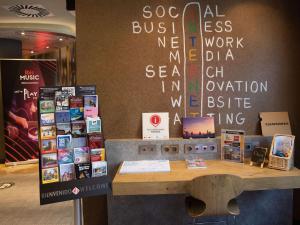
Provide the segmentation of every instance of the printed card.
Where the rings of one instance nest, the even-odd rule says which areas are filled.
[[[60,180],[61,182],[73,180],[76,178],[74,163],[70,163],[68,164],[62,164],[59,166],[60,170]]]
[[[52,168],[42,169],[42,184],[52,183],[57,182],[59,182],[59,178],[58,167],[54,167]]]
[[[154,139],[152,140],[159,139],[169,139],[169,113],[165,112],[167,113],[144,113],[142,114],[143,128],[143,139],[150,139],[148,140]]]
[[[53,113],[55,110],[54,100],[41,100],[40,103],[40,113]]]
[[[107,175],[107,162],[105,161],[98,161],[96,162],[92,162],[92,177],[98,177]]]
[[[60,149],[68,149],[72,148],[72,136],[70,135],[57,135],[57,148]]]

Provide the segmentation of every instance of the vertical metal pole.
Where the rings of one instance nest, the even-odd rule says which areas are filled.
[[[74,225],[83,225],[82,209],[81,203],[81,199],[75,199],[74,201],[73,199],[74,205]]]

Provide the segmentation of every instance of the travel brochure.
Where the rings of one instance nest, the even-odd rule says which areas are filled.
[[[75,179],[79,179],[103,176],[107,175],[107,164],[105,160],[105,151],[101,127],[101,119],[98,115],[98,97],[96,94],[95,86],[80,86],[80,88],[70,87],[41,88],[39,105],[40,131],[40,145],[41,183],[45,184],[57,182],[67,182]]]
[[[205,160],[201,158],[193,158],[195,159],[191,158],[193,159],[186,159],[186,165],[188,169],[203,169],[207,168],[207,166]]]
[[[244,155],[245,135],[245,131],[241,130],[234,130],[222,129],[221,132],[221,159],[223,160],[227,160],[235,162],[244,162]]]

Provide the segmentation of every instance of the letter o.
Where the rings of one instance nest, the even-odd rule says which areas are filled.
[[[215,83],[212,81],[208,81],[206,85],[206,89],[209,91],[214,91],[215,87]],[[212,86],[211,87],[211,88],[208,87]]]
[[[158,7],[157,5],[156,12],[157,17],[161,18],[165,16],[165,10],[163,6],[161,5],[159,5]],[[163,14],[159,14],[159,11],[161,8],[161,13]]]

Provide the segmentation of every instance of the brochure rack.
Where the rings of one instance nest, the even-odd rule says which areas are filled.
[[[101,119],[98,115],[98,99],[95,86],[77,86],[75,87],[46,87],[40,88],[39,109],[38,108],[39,120],[39,141],[40,145],[39,164],[40,202],[41,205],[70,200],[74,200],[74,223],[77,225],[82,225],[82,218],[81,199],[85,197],[100,195],[106,195],[109,187],[109,180],[107,176],[107,165],[105,159],[105,155],[104,142],[101,127]],[[84,125],[81,129],[76,123],[76,131],[72,124],[79,122],[84,124],[91,120],[90,125],[94,131],[87,131]],[[80,102],[72,108],[68,106],[70,99],[78,97],[82,99],[82,106]],[[100,141],[91,143],[90,136],[97,137],[101,137]],[[66,111],[71,116],[60,115],[56,112],[60,112]],[[57,126],[58,122],[67,124],[65,126]],[[92,108],[86,107],[86,104],[92,104]],[[88,103],[84,102],[85,98],[88,98]],[[93,96],[97,102],[92,102]],[[56,96],[60,93],[63,92],[62,96]],[[84,114],[86,109],[88,116]],[[62,116],[62,118],[57,117]]]

